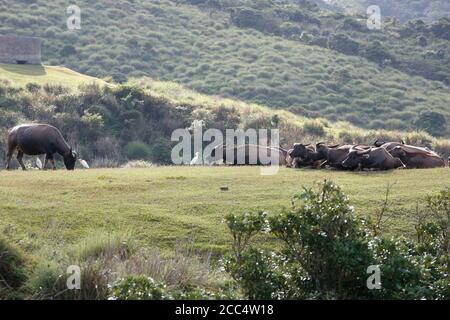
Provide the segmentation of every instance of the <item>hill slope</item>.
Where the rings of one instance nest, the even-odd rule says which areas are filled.
[[[163,0],[159,1],[104,1],[94,5],[89,1],[78,1],[82,14],[81,30],[66,30],[66,2],[59,0],[52,2],[38,0],[30,1],[3,1],[0,5],[0,33],[16,33],[44,37],[44,56],[45,63],[67,66],[81,72],[100,77],[111,75],[118,81],[124,81],[125,77],[149,75],[154,78],[179,82],[203,93],[232,97],[273,107],[287,108],[298,114],[309,117],[325,117],[331,120],[347,120],[361,127],[409,130],[417,127],[415,121],[422,110],[434,109],[448,118],[450,113],[448,82],[450,78],[449,41],[445,39],[447,24],[443,22],[435,27],[419,25],[400,26],[388,24],[383,32],[367,32],[356,19],[321,11],[306,1],[293,8],[287,4],[277,5],[269,1],[226,0],[217,6],[214,1]],[[443,135],[449,132],[446,125],[433,130]],[[416,44],[422,35],[428,43],[424,47]]]
[[[95,82],[100,85],[107,84],[103,80],[85,75],[64,67],[54,66],[28,65],[20,65],[0,64],[0,79],[10,80],[15,84],[22,86],[26,85],[28,83],[34,83],[40,85],[51,84],[56,85],[58,84],[67,87],[77,87],[81,84],[87,84]]]
[[[172,82],[163,82],[145,78],[133,79],[125,84],[100,86],[101,81],[93,82],[90,77],[88,83],[76,88],[79,78],[67,87],[62,86],[59,77],[49,77],[48,81],[54,80],[45,86],[37,85],[23,87],[29,75],[15,74],[14,78],[20,78],[18,83],[11,80],[0,82],[0,136],[5,136],[7,129],[19,123],[32,122],[50,123],[61,129],[64,135],[84,159],[90,161],[93,167],[116,167],[129,160],[141,159],[164,164],[171,163],[170,155],[172,147],[171,134],[175,129],[191,127],[196,121],[201,121],[205,129],[212,128],[221,130],[241,128],[245,130],[252,128],[276,128],[280,130],[281,146],[289,148],[296,142],[312,142],[323,141],[349,143],[355,142],[371,144],[378,138],[397,141],[403,139],[408,143],[420,145],[432,148],[446,157],[450,155],[450,142],[443,139],[436,139],[423,132],[409,132],[362,129],[343,121],[333,123],[324,119],[313,120],[297,115],[285,110],[275,110],[262,106],[232,99],[203,95]],[[5,141],[0,139],[0,168],[4,168],[5,150]],[[35,166],[32,160],[28,165]]]

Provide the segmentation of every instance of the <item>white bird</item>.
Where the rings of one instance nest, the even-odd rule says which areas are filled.
[[[79,159],[80,164],[86,169],[89,169],[90,168],[88,164],[85,160],[81,159]]]
[[[200,155],[198,151],[197,153],[196,151],[195,156],[190,163],[191,166],[200,165],[204,164],[203,163],[201,157],[200,159]]]
[[[36,160],[36,165],[38,168],[38,169],[42,170],[43,166],[43,165],[39,157],[37,157]]]

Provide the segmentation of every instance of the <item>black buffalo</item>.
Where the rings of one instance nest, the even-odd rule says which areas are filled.
[[[339,169],[347,169],[342,166],[342,161],[347,157],[349,153],[352,148],[356,148],[362,150],[369,147],[362,146],[348,145],[337,145],[329,146],[322,142],[316,145],[315,148],[310,145],[306,145],[298,144],[294,145],[294,149],[290,156],[299,157],[310,162],[320,162],[322,167],[328,166]]]
[[[45,170],[49,160],[52,164],[54,170],[56,168],[53,156],[56,153],[60,154],[63,158],[67,170],[73,170],[77,159],[77,155],[68,144],[58,129],[52,126],[45,124],[27,124],[23,125],[19,125],[9,130],[8,135],[8,148],[6,169],[10,169],[10,161],[15,150],[17,150],[17,159],[23,170],[26,170],[23,160],[24,154],[29,155],[40,155],[45,154],[44,170]]]
[[[397,168],[406,168],[402,161],[398,158],[392,156],[386,149],[382,147],[377,148],[371,148],[367,150],[361,150],[354,148],[351,149],[348,155],[345,160],[343,160],[342,165],[344,168],[353,169],[351,170],[360,169],[390,170]]]

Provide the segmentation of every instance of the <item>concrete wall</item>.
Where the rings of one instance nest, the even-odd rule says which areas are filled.
[[[0,63],[4,63],[17,64],[19,60],[25,62],[28,64],[41,64],[41,39],[32,37],[10,36],[0,36]]]

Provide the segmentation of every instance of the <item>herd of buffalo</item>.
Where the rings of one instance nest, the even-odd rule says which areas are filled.
[[[329,167],[344,170],[387,170],[399,168],[433,168],[446,166],[446,161],[436,153],[426,148],[409,145],[403,142],[384,142],[377,140],[373,146],[363,145],[336,145],[330,146],[323,142],[314,145],[297,143],[289,150],[277,147],[264,147],[256,145],[231,146],[225,145],[214,148],[211,156],[215,158],[220,157],[222,163],[234,165],[261,165],[265,163],[260,157],[264,153],[269,157],[279,159],[279,164],[294,168],[306,167],[321,168]],[[67,170],[73,170],[77,160],[77,156],[58,129],[52,126],[44,124],[27,124],[16,126],[8,131],[8,147],[6,163],[6,169],[10,169],[10,163],[13,153],[17,151],[17,161],[25,171],[25,166],[22,159],[24,155],[40,155],[45,154],[44,170],[50,161],[55,169],[54,154],[61,154]],[[214,162],[207,159],[198,159],[198,153],[191,165],[210,163]],[[84,160],[79,160],[84,167],[88,167]],[[226,158],[229,154],[233,155],[231,159]],[[244,155],[241,159],[238,155]]]
[[[426,148],[409,145],[403,142],[384,142],[377,140],[373,146],[361,145],[336,145],[330,146],[322,142],[315,145],[295,144],[293,148],[287,152],[287,165],[296,168],[309,166],[319,168],[328,167],[345,170],[387,170],[399,168],[409,168],[411,169],[445,167],[447,162],[436,153]]]

